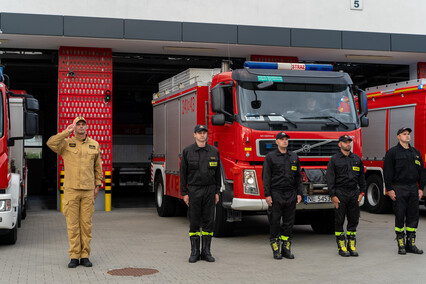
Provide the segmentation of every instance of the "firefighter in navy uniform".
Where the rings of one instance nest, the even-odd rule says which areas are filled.
[[[328,188],[330,196],[335,206],[335,233],[339,254],[344,257],[351,256],[358,256],[356,249],[356,230],[359,222],[360,212],[359,204],[365,194],[366,188],[366,184],[364,172],[364,167],[361,158],[357,155],[351,152],[351,144],[352,140],[348,135],[344,135],[339,138],[339,144],[340,151],[331,157],[327,167],[326,175]],[[347,244],[345,234],[343,227],[345,220],[345,216],[347,216]]]
[[[384,173],[385,185],[389,196],[393,202],[395,217],[395,230],[399,254],[406,254],[406,252],[418,254],[422,254],[423,250],[418,249],[415,243],[416,235],[419,219],[419,201],[422,197],[424,188],[426,184],[426,176],[422,159],[420,152],[409,144],[411,128],[402,128],[397,131],[398,144],[387,151],[383,167]],[[404,243],[404,238],[406,230],[406,243]]]
[[[219,200],[219,193],[221,185],[220,158],[218,148],[207,144],[207,139],[208,129],[203,125],[195,125],[194,132],[195,143],[183,149],[180,170],[180,178],[181,194],[185,203],[189,206],[189,211],[190,227],[189,232],[191,247],[190,264],[200,259],[210,262],[214,262],[215,260],[210,251],[214,227],[214,215],[215,205]],[[202,249],[200,254],[200,226],[202,229]]]
[[[301,202],[303,191],[300,170],[300,163],[297,154],[287,150],[289,137],[286,133],[281,132],[276,135],[276,143],[279,148],[267,154],[263,165],[262,176],[265,199],[268,205],[268,217],[270,224],[270,244],[272,248],[274,259],[282,259],[282,257],[294,260],[294,256],[291,252],[292,232],[295,219],[296,205]],[[283,219],[282,225],[281,218]]]

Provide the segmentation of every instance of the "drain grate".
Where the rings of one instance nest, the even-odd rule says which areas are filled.
[[[159,272],[159,271],[155,269],[141,268],[135,268],[127,267],[127,268],[111,270],[107,272],[109,274],[115,276],[131,276],[138,277],[142,276],[155,274]]]

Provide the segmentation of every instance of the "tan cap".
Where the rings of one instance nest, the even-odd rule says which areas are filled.
[[[84,117],[79,117],[81,116],[75,118],[73,123],[75,124],[80,121],[84,121],[87,125],[87,122]]]

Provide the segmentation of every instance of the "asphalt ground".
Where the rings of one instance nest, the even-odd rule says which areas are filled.
[[[18,242],[12,246],[0,245],[0,283],[255,283],[407,283],[425,283],[426,254],[420,255],[408,254],[404,256],[398,255],[394,231],[394,218],[392,214],[376,215],[362,211],[357,237],[359,257],[345,258],[338,256],[334,235],[316,235],[309,226],[295,226],[293,249],[296,259],[273,260],[269,242],[269,229],[266,215],[246,217],[238,226],[234,237],[213,239],[212,252],[216,259],[215,263],[200,261],[194,264],[188,263],[190,248],[188,233],[188,221],[186,217],[160,218],[154,208],[150,208],[138,208],[116,209],[110,212],[95,212],[94,220],[91,260],[94,266],[92,268],[78,267],[74,269],[67,268],[69,258],[65,219],[61,213],[51,210],[30,211],[18,232]],[[156,269],[158,273],[139,277],[127,276],[111,276],[108,271],[130,267]],[[422,207],[417,242],[419,248],[426,249],[426,210]]]

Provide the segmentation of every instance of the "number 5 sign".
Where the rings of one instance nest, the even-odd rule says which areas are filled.
[[[350,5],[352,10],[362,10],[363,8],[363,0],[350,0]]]

